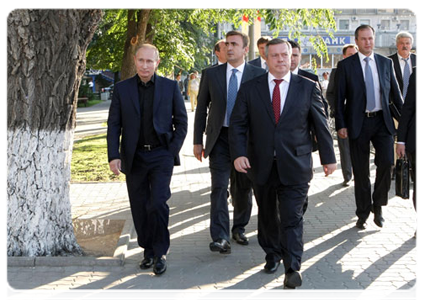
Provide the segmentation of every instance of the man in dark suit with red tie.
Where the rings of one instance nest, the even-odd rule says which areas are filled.
[[[282,258],[285,269],[284,288],[296,288],[302,284],[300,270],[303,251],[303,210],[313,173],[312,152],[312,138],[309,127],[314,126],[318,142],[320,159],[326,176],[330,174],[336,169],[336,161],[324,106],[317,83],[291,73],[289,69],[292,50],[290,44],[284,40],[273,39],[266,46],[266,57],[269,68],[269,73],[262,75],[243,84],[238,94],[229,129],[230,149],[235,168],[238,172],[245,173],[252,181],[259,210],[258,221],[258,240],[266,255],[265,273],[274,273],[278,268]]]
[[[392,59],[373,53],[375,38],[374,29],[368,25],[360,25],[355,32],[355,39],[359,52],[339,62],[337,68],[335,80],[336,90],[335,115],[336,129],[340,138],[349,138],[351,158],[354,176],[354,189],[355,193],[357,222],[356,227],[361,230],[365,229],[366,221],[371,211],[374,213],[374,222],[378,227],[383,227],[384,219],[382,215],[382,206],[386,206],[388,202],[388,194],[391,182],[391,168],[394,159],[393,136],[395,131],[392,116],[389,107],[391,100],[400,112],[402,105],[402,96],[394,72]],[[371,187],[369,164],[370,156],[370,143],[374,145],[375,153],[376,177],[373,194]]]
[[[398,127],[397,135],[398,139],[396,151],[399,157],[405,156],[406,151],[408,157],[411,162],[411,167],[414,176],[413,181],[414,186],[413,199],[414,208],[417,213],[417,228],[413,238],[420,239],[420,66],[418,66],[413,68],[413,72],[410,77],[410,81],[401,114],[401,118]]]
[[[245,226],[249,223],[252,205],[252,193],[251,184],[247,177],[234,171],[230,156],[228,138],[228,128],[230,124],[230,116],[236,98],[236,94],[241,83],[249,80],[266,72],[262,69],[248,64],[243,60],[248,51],[249,37],[239,31],[229,31],[226,36],[226,48],[227,63],[204,70],[199,92],[194,124],[194,155],[200,161],[204,158],[209,157],[209,161],[211,177],[211,193],[210,232],[212,240],[209,246],[211,251],[226,254],[231,253],[231,246],[229,241],[230,233],[230,221],[227,200],[227,191],[229,180],[234,212],[232,231],[232,238],[241,245],[248,245],[248,239],[245,234]],[[205,147],[203,145],[203,136],[205,132],[207,136]]]
[[[166,255],[169,248],[170,240],[168,227],[169,217],[169,208],[166,202],[171,197],[170,182],[174,165],[180,164],[179,153],[187,132],[187,115],[184,103],[177,82],[157,75],[155,71],[160,61],[158,49],[154,45],[143,44],[136,50],[134,58],[137,74],[133,77],[116,84],[109,112],[107,137],[109,165],[112,172],[117,175],[121,172],[125,173],[131,211],[140,247],[144,248],[144,258],[140,264],[141,269],[147,269],[151,267],[156,275],[160,275],[166,271]]]

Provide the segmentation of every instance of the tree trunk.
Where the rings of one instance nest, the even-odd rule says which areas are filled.
[[[30,256],[58,255],[81,252],[74,235],[71,217],[71,208],[69,194],[70,168],[78,91],[81,78],[85,70],[85,55],[87,47],[102,16],[101,10],[14,10],[8,16],[8,96],[7,100],[8,108],[7,122],[8,126],[8,173],[7,178],[8,212],[7,228],[8,238],[8,256]]]
[[[135,75],[136,73],[133,57],[134,55],[134,51],[139,44],[146,42],[146,33],[149,20],[151,13],[151,9],[145,9],[138,11],[132,10],[128,10],[127,32],[127,36],[124,47],[124,53],[122,62],[121,77],[121,81],[131,77]]]

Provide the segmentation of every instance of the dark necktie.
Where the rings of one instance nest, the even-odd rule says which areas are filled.
[[[276,84],[273,91],[272,102],[273,109],[275,118],[276,125],[278,123],[280,116],[280,107],[281,103],[280,91],[279,86],[283,79],[274,79],[275,84]]]
[[[373,78],[372,71],[369,64],[370,58],[371,57],[367,57],[364,59],[366,63],[365,68],[365,75],[366,95],[367,102],[366,109],[367,111],[372,112],[376,106],[375,102],[375,94]]]
[[[227,111],[226,109],[228,124],[229,124],[230,119],[231,115],[235,102],[237,96],[238,86],[236,73],[238,70],[236,69],[232,69],[232,74],[229,81],[228,91],[227,100]]]
[[[405,101],[405,99],[409,83],[410,71],[409,65],[408,62],[408,58],[406,59],[402,58],[402,59],[405,63],[404,69],[403,80],[403,97]]]

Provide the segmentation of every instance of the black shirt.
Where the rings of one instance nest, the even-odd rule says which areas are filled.
[[[160,145],[160,141],[154,128],[153,121],[153,114],[154,92],[155,87],[154,83],[155,79],[155,75],[145,84],[137,75],[138,91],[140,107],[141,119],[140,135],[138,142],[138,147],[142,149],[144,145],[149,145],[156,146]]]

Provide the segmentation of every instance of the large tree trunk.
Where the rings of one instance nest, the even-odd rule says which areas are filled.
[[[135,75],[136,73],[133,57],[134,55],[134,51],[138,45],[147,42],[151,44],[152,40],[146,40],[146,36],[147,28],[151,13],[151,9],[144,9],[139,11],[133,10],[128,10],[127,32],[127,36],[124,47],[124,53],[122,62],[121,77],[122,80],[129,78]]]
[[[85,57],[86,49],[102,16],[101,10],[15,10],[10,13],[8,19],[8,90],[7,94],[8,112],[7,120],[8,128],[8,173],[7,178],[8,212],[7,228],[8,236],[8,256],[28,256],[61,255],[68,253],[80,253],[80,248],[76,242],[72,225],[69,194],[70,168],[78,91],[81,78],[85,70]]]

